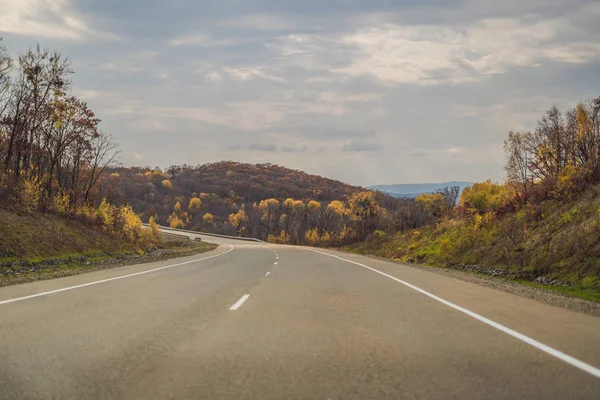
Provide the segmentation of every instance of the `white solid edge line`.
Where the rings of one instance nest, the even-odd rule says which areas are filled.
[[[29,299],[48,295],[80,288],[116,280],[123,279],[171,268],[192,263],[217,257],[227,254],[233,250],[233,245],[229,245],[230,249],[225,252],[218,254],[184,262],[161,267],[149,270],[101,280],[59,289],[11,299],[0,301],[0,305],[21,301]]]
[[[250,296],[249,294],[245,294],[233,305],[229,308],[229,310],[234,311],[236,310],[243,305]]]
[[[265,276],[268,276],[272,273],[270,271],[266,273]]]
[[[306,249],[311,251],[339,259],[362,267],[377,273],[404,285],[420,293],[467,315],[501,331],[538,349],[570,365],[598,378],[600,378],[600,369],[593,366],[546,345],[516,331],[500,324],[474,312],[450,302],[407,282],[366,265],[331,254],[311,249]]]

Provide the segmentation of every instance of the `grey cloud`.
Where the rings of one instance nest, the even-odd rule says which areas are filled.
[[[271,152],[275,152],[279,149],[275,145],[267,143],[252,143],[247,145],[240,144],[230,145],[232,146],[227,146],[226,150],[249,150],[254,151]]]
[[[300,146],[290,146],[286,145],[281,147],[281,151],[287,153],[305,153],[307,150],[308,149],[306,145]]]
[[[432,151],[423,149],[413,149],[409,154],[414,157],[426,157],[432,155],[433,153]]]
[[[361,140],[352,140],[352,141],[345,143],[343,147],[343,151],[367,152],[372,152],[377,151],[383,149],[383,145],[380,142]]]

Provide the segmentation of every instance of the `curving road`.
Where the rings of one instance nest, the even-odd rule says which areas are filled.
[[[485,399],[599,399],[600,391],[600,319],[548,306],[534,301],[429,272],[344,253],[204,237],[222,246],[213,252],[180,259],[102,271],[0,289],[0,399]]]

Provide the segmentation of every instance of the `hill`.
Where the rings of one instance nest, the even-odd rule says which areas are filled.
[[[100,195],[115,205],[130,205],[146,221],[153,215],[161,225],[232,235],[241,235],[288,243],[330,244],[362,239],[371,231],[385,227],[391,229],[397,226],[418,226],[422,213],[416,209],[414,201],[401,200],[337,181],[272,164],[260,164],[254,165],[226,161],[196,166],[172,166],[165,171],[149,168],[115,168],[106,170]]]
[[[455,181],[449,181],[451,182],[435,183],[405,184],[377,185],[369,186],[368,189],[381,191],[391,196],[399,198],[413,198],[425,193],[432,193],[445,187],[458,186],[461,191],[466,187],[472,186],[473,182]]]

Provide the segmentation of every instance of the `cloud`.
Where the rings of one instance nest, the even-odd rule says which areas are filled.
[[[140,161],[144,160],[145,156],[137,152],[132,152],[131,155],[132,159],[136,161]]]
[[[281,151],[285,153],[305,153],[307,150],[308,149],[306,145],[298,146],[291,146],[285,145],[281,147]]]
[[[202,34],[188,34],[175,39],[173,39],[167,42],[168,46],[179,47],[186,46],[209,47],[227,46],[236,43],[232,40],[228,39],[216,39],[208,35]]]
[[[508,18],[496,17],[472,21],[467,26],[421,25],[402,25],[391,23],[363,27],[348,33],[290,35],[283,37],[274,47],[280,58],[308,69],[327,70],[339,75],[373,78],[386,85],[407,84],[431,85],[468,83],[491,75],[506,73],[513,69],[523,67],[535,68],[550,62],[581,64],[600,58],[600,33],[590,34],[594,21],[600,19],[600,4],[590,4],[579,7],[555,18],[545,18],[534,15]],[[309,83],[318,80],[327,82],[331,77],[309,77]],[[581,29],[582,24],[590,28]]]
[[[128,124],[128,127],[137,130],[141,131],[162,132],[166,132],[170,131],[169,125],[162,120],[154,118],[144,118],[142,119],[138,119]]]
[[[456,147],[452,147],[444,150],[446,154],[450,155],[451,156],[459,156],[464,154],[467,150],[467,149]]]
[[[424,149],[414,149],[409,152],[410,156],[417,157],[426,157],[431,155],[434,153],[430,150]]]
[[[19,0],[15,1],[7,0],[0,3],[0,32],[3,32],[26,36],[55,38],[69,40],[80,40],[86,37],[92,37],[106,39],[118,39],[117,35],[107,32],[100,32],[91,28],[87,17],[78,13],[70,0]]]
[[[246,150],[266,152],[275,152],[279,149],[274,144],[266,143],[252,143],[247,145],[239,144],[235,144],[227,147],[227,150]]]
[[[243,81],[247,81],[252,80],[258,78],[275,82],[285,83],[287,81],[282,78],[267,72],[264,68],[260,67],[224,67],[223,70],[232,77],[238,80]]]
[[[381,143],[370,140],[352,140],[352,141],[345,143],[343,147],[343,151],[364,152],[370,152],[377,151],[383,149],[383,145]]]

